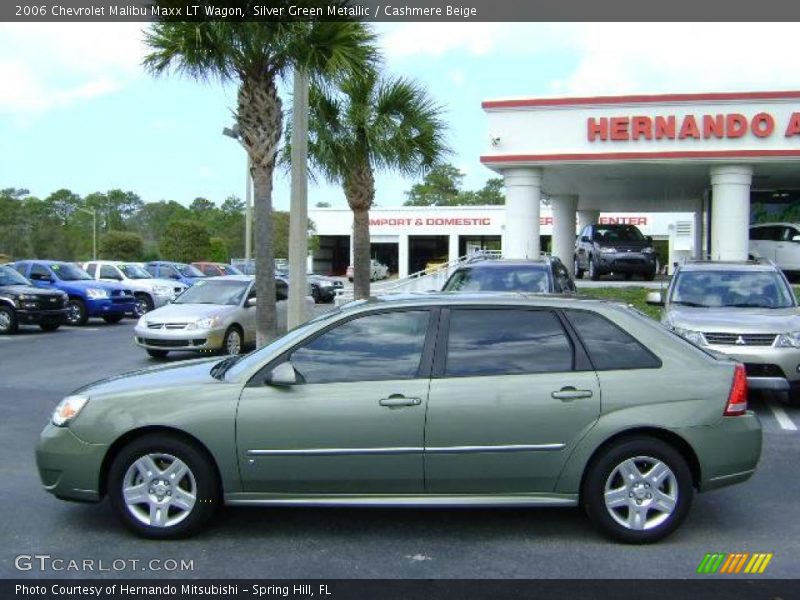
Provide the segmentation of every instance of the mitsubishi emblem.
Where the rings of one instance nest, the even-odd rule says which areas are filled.
[[[744,339],[741,335],[739,335],[735,342],[735,345],[746,345],[746,341]]]

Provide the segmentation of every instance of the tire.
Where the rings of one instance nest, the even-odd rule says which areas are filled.
[[[320,292],[318,288],[314,287],[312,287],[311,294],[315,304],[317,304],[321,303]]]
[[[575,279],[583,279],[585,271],[584,269],[580,268],[579,264],[580,264],[578,259],[576,255],[574,258],[574,275]]]
[[[111,324],[115,324],[120,322],[124,317],[124,315],[120,314],[116,315],[108,315],[103,317],[103,319],[106,323]]]
[[[600,278],[600,274],[597,269],[594,259],[591,255],[588,260],[588,270],[589,278],[593,281],[598,281]]]
[[[18,324],[15,312],[11,307],[4,305],[0,305],[0,335],[10,335],[16,333],[18,329]]]
[[[108,473],[108,493],[112,508],[124,525],[140,536],[152,539],[173,539],[187,537],[201,529],[213,514],[220,501],[220,483],[215,467],[210,459],[194,445],[179,438],[159,433],[147,435],[132,441],[119,452],[110,465]]]
[[[150,357],[157,359],[164,359],[168,355],[168,351],[164,350],[146,349],[146,351]]]
[[[73,326],[80,326],[85,325],[88,320],[88,315],[85,303],[79,298],[69,298],[68,311],[66,319],[66,324]]]
[[[146,294],[140,294],[135,296],[135,302],[134,315],[138,318],[150,311],[153,310],[154,306],[152,299]]]
[[[61,324],[62,323],[45,323],[39,325],[40,329],[46,332],[51,332],[55,331],[60,328]]]
[[[692,476],[684,458],[672,446],[658,439],[646,437],[638,437],[624,440],[608,449],[587,467],[581,498],[581,502],[592,522],[608,537],[624,543],[639,544],[656,542],[666,537],[677,529],[688,513],[693,496]],[[607,506],[607,493],[617,504],[616,508]],[[659,468],[659,475],[655,483],[651,478],[656,475],[651,473],[653,468]],[[625,484],[622,472],[627,472],[632,479]],[[657,508],[657,504],[663,504],[664,510]],[[631,513],[631,507],[637,511]]]
[[[223,354],[230,355],[236,355],[241,354],[244,344],[243,335],[241,329],[237,326],[230,326],[224,336],[221,350]]]

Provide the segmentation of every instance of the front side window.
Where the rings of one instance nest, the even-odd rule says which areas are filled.
[[[92,280],[93,278],[84,270],[70,263],[54,263],[50,265],[50,267],[57,278],[63,281],[71,281]]]
[[[32,264],[30,271],[30,278],[33,280],[48,280],[53,278],[50,272],[44,265],[38,264]]]
[[[307,384],[411,379],[417,377],[430,316],[429,310],[411,310],[367,315],[346,322],[326,332],[292,352],[289,358],[293,366]]]
[[[124,264],[119,266],[120,269],[128,279],[147,279],[151,278],[151,274],[146,270],[140,266],[136,264]]]
[[[794,303],[790,290],[777,271],[743,270],[699,270],[697,271],[681,271],[676,277],[669,303],[694,307],[717,308],[727,307],[736,308],[763,308],[776,309],[793,307]]]
[[[107,279],[120,280],[122,279],[120,275],[114,267],[109,265],[103,265],[100,269],[100,279]]]
[[[187,264],[177,266],[180,272],[184,277],[205,277],[205,274],[195,267],[191,265]]]
[[[513,309],[459,309],[452,311],[450,319],[445,374],[452,377],[499,375],[571,371],[573,367],[573,349],[568,337],[556,315],[550,311]]]
[[[634,338],[619,327],[600,315],[585,311],[571,311],[566,311],[567,317],[584,344],[596,370],[634,369],[647,368],[658,368],[662,365],[660,360]]]

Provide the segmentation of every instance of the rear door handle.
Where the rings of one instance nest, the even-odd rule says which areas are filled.
[[[406,397],[401,394],[394,394],[388,397],[380,399],[379,404],[385,407],[394,408],[408,406],[416,406],[421,404],[421,398],[411,397]]]
[[[566,386],[560,390],[551,392],[551,398],[567,401],[584,398],[589,398],[593,396],[593,392],[590,390],[579,390],[571,386]]]

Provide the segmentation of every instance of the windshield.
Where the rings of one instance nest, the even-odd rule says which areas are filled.
[[[221,269],[222,269],[225,275],[243,275],[244,273],[235,267],[231,265],[221,265]]]
[[[4,286],[7,285],[30,285],[30,282],[15,270],[9,267],[4,266],[0,266],[0,285]]]
[[[632,225],[615,225],[613,226],[595,226],[594,241],[605,243],[636,242],[644,242],[645,238],[638,228]]]
[[[54,263],[49,265],[51,269],[60,280],[67,281],[92,280],[94,279],[84,270],[70,263]]]
[[[133,264],[125,264],[123,265],[119,265],[120,269],[128,279],[148,279],[152,277],[152,275],[139,265]]]
[[[182,276],[187,277],[205,277],[205,274],[195,267],[191,265],[187,264],[179,265],[181,264],[175,264],[176,267]]]
[[[199,281],[176,298],[173,304],[207,304],[230,305],[239,305],[250,283],[249,281],[235,281],[215,279],[210,279],[206,281]]]
[[[679,273],[672,291],[670,302],[674,304],[708,308],[728,307],[749,308],[765,308],[774,309],[791,307],[795,305],[791,292],[778,272],[768,271],[702,270],[704,271],[686,271]]]
[[[478,292],[478,291],[546,293],[550,290],[548,270],[544,265],[533,266],[483,267],[478,266],[459,269],[446,283],[443,291]]]

